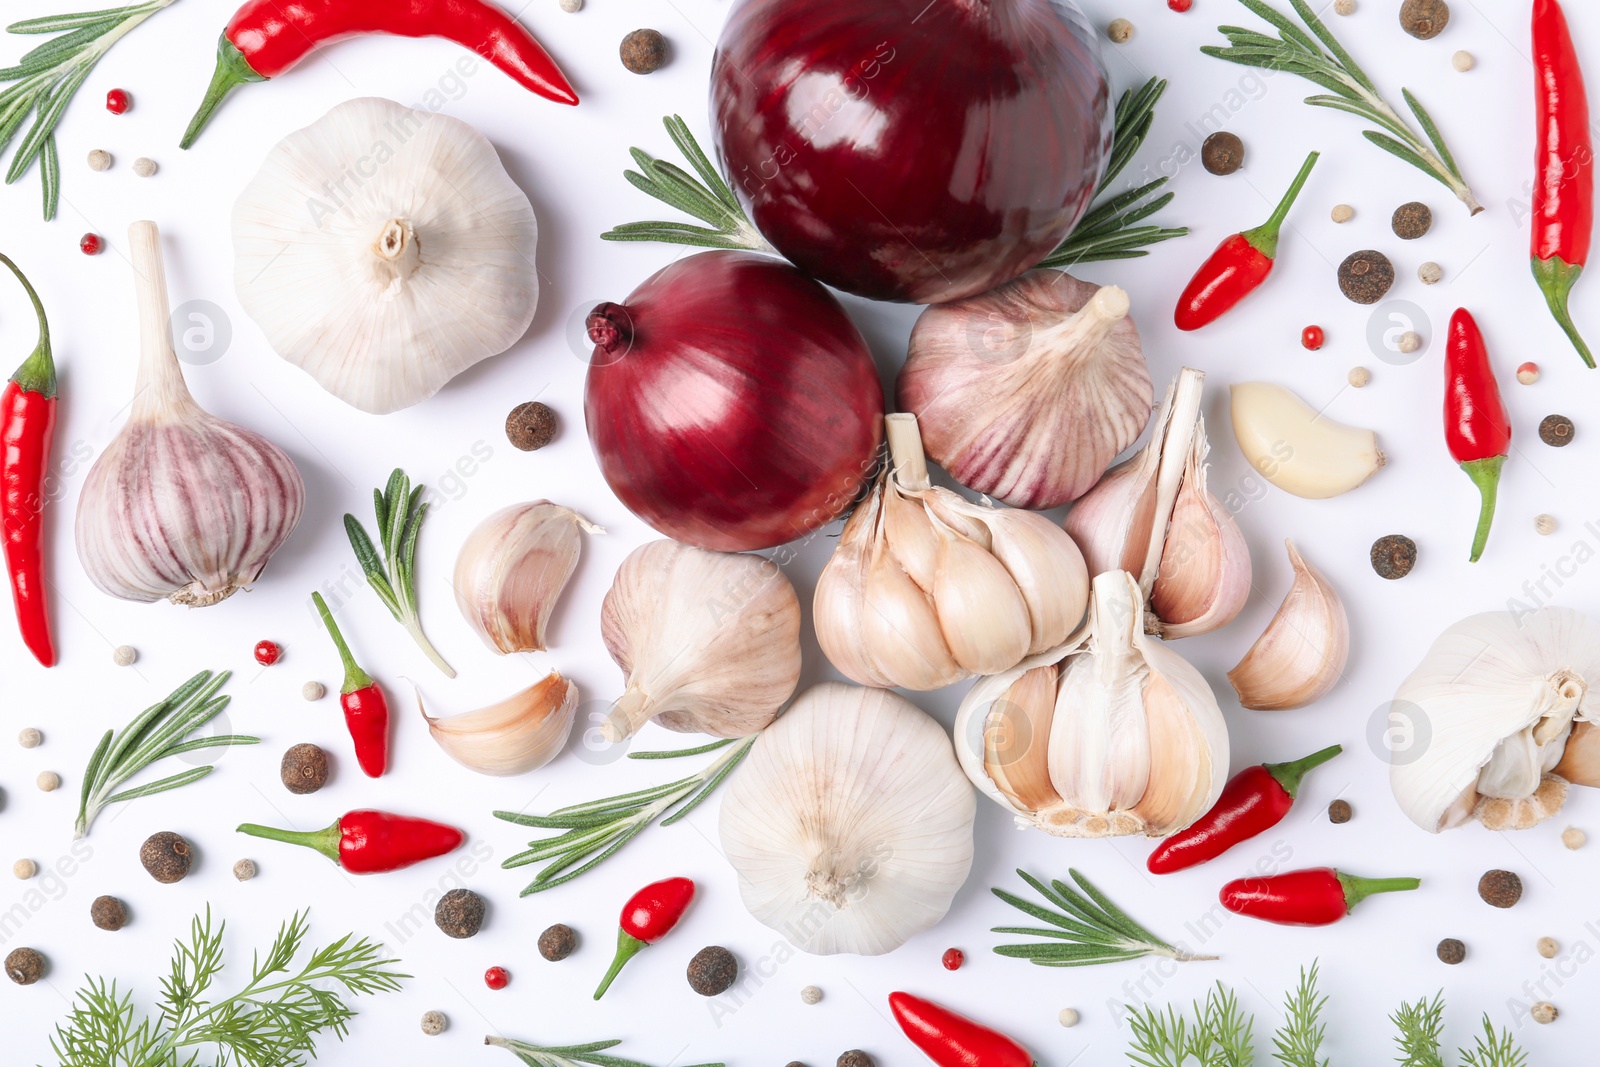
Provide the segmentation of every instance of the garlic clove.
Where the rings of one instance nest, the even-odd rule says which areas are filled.
[[[458,554],[453,581],[458,606],[471,626],[491,649],[502,654],[546,650],[546,628],[551,614],[578,561],[583,533],[605,533],[571,509],[542,500],[507,507],[489,516],[470,533]]]
[[[1559,762],[1552,768],[1552,772],[1572,784],[1593,787],[1600,786],[1600,729],[1591,721],[1580,721],[1574,723]]]
[[[1342,601],[1323,575],[1304,560],[1291,541],[1285,541],[1295,577],[1287,594],[1264,632],[1228,676],[1243,707],[1255,710],[1285,710],[1304,707],[1327,695],[1342,676],[1349,652],[1349,624]]]
[[[1142,454],[1112,469],[1095,487],[1073,504],[1064,521],[1065,530],[1081,548],[1091,576],[1119,569],[1137,573],[1142,569],[1155,525],[1156,496],[1155,473],[1159,454]]]
[[[1147,714],[1150,770],[1147,787],[1130,812],[1140,820],[1143,832],[1152,837],[1166,836],[1185,827],[1210,806],[1208,798],[1213,776],[1209,761],[1209,749],[1199,726],[1181,695],[1164,676],[1152,672],[1148,677],[1142,699]]]
[[[939,538],[927,508],[921,499],[904,495],[891,478],[882,495],[882,528],[883,548],[895,558],[914,582],[923,590],[932,589],[939,548]]]
[[[909,688],[920,690],[942,688],[968,675],[953,656],[933,601],[917,586],[895,560],[885,552],[869,563],[861,593],[861,631],[865,655],[873,666],[872,673]]]
[[[1232,427],[1241,450],[1253,467],[1272,484],[1292,494],[1306,498],[1319,499],[1340,495],[1359,486],[1386,463],[1373,431],[1342,424],[1318,412],[1293,392],[1279,385],[1262,382],[1248,382],[1231,386]]]
[[[873,491],[864,498],[847,521],[832,555],[819,576],[813,596],[814,629],[820,646],[828,660],[845,676],[863,685],[892,688],[894,681],[880,673],[870,656],[864,632],[867,607],[864,598],[867,570],[882,502],[881,495]]]
[[[989,550],[1003,565],[1024,598],[1031,626],[1030,656],[1056,647],[1068,638],[1084,618],[1089,592],[1088,571],[1081,552],[1066,531],[1040,514],[1019,509],[963,504],[962,511],[989,532]]]
[[[1235,618],[1249,599],[1252,572],[1248,547],[1234,517],[1207,491],[1205,465],[1207,446],[1202,422],[1196,435],[1163,545],[1159,568],[1151,587],[1150,605],[1155,616],[1158,635],[1169,639],[1200,635],[1220,629]]]
[[[491,706],[445,718],[429,716],[418,692],[418,705],[434,739],[451,758],[467,768],[491,776],[514,776],[542,767],[557,755],[567,743],[579,699],[578,687],[555,671],[537,683]]]
[[[1051,782],[1049,768],[1049,735],[1056,702],[1057,671],[1053,666],[1045,665],[1026,670],[991,706],[983,722],[983,768],[994,785],[1015,808],[1035,813],[1058,808],[1063,800]]]
[[[941,541],[931,593],[942,634],[953,660],[969,673],[991,674],[1010,669],[1028,653],[1032,632],[1027,603],[1005,566],[991,553],[975,541],[947,528],[941,528]]]

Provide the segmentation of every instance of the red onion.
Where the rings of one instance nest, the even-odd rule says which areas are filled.
[[[866,297],[924,303],[947,301],[988,290],[1035,266],[1066,237],[1088,206],[1109,149],[1113,107],[1091,28],[1069,0],[739,0],[728,17],[712,64],[712,120],[726,175],[761,233],[792,263],[831,286]]]
[[[709,251],[678,261],[642,283],[623,304],[602,303],[589,314],[586,328],[596,346],[587,375],[585,407],[588,432],[603,474],[618,498],[634,513],[668,537],[702,548],[729,551],[760,549],[791,541],[828,523],[852,503],[875,465],[882,434],[883,396],[877,371],[863,339],[836,299],[821,285],[774,258],[745,252]]]

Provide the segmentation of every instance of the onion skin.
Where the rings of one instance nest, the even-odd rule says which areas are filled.
[[[603,303],[589,316],[589,335],[596,343],[586,381],[585,412],[590,440],[604,477],[622,503],[656,530],[688,545],[719,551],[745,551],[781,545],[822,527],[850,506],[873,471],[882,437],[883,390],[865,342],[838,302],[821,285],[772,257],[743,252],[708,251],[680,260],[647,279],[623,304]]]
[[[1082,216],[1097,184],[1109,149],[1113,106],[1092,32],[1068,0],[740,0],[728,16],[712,63],[712,129],[727,177],[761,233],[799,269],[838,289],[874,299],[929,303],[956,299],[990,289],[1034,266],[1055,248]]]

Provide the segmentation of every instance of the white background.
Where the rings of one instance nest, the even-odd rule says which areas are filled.
[[[651,830],[598,872],[546,895],[517,899],[532,871],[498,869],[530,836],[489,816],[497,807],[539,812],[676,776],[685,768],[575,752],[520,780],[482,779],[451,763],[427,738],[404,678],[417,679],[436,711],[463,711],[500,698],[558,665],[600,709],[621,687],[598,638],[597,608],[619,560],[652,534],[616,503],[597,474],[580,422],[585,350],[569,338],[590,305],[623,297],[676,250],[599,242],[600,230],[660,212],[621,179],[629,144],[667,153],[660,115],[680,111],[704,137],[706,78],[724,0],[596,1],[574,16],[543,0],[522,11],[584,96],[577,110],[542,102],[483,64],[444,107],[487,133],[539,213],[542,301],[526,339],[414,409],[380,418],[349,410],[271,352],[233,297],[229,207],[274,141],[356,94],[419,103],[465,53],[445,42],[378,39],[337,44],[273,83],[240,89],[190,153],[174,146],[204,87],[228,3],[184,0],[134,32],[96,70],[60,128],[64,196],[56,223],[39,222],[37,172],[2,193],[5,250],[29,271],[50,310],[61,372],[60,495],[48,512],[60,666],[47,672],[0,626],[5,733],[37,725],[46,743],[32,752],[0,742],[0,859],[70,860],[71,876],[0,884],[0,914],[20,903],[28,919],[0,947],[35,946],[51,958],[49,980],[29,989],[0,984],[9,1062],[51,1062],[46,1034],[85,972],[130,981],[148,1006],[171,941],[206,904],[228,921],[226,991],[283,917],[310,904],[314,939],[355,932],[387,941],[415,977],[402,993],[365,1000],[347,1046],[326,1045],[324,1063],[511,1063],[478,1043],[487,1031],[553,1043],[624,1037],[621,1053],[652,1063],[825,1064],[855,1046],[894,1066],[920,1061],[886,1016],[884,996],[897,987],[936,997],[1017,1035],[1045,1065],[1120,1063],[1125,1041],[1109,1002],[1187,1000],[1218,978],[1237,989],[1264,1039],[1300,966],[1321,958],[1333,1062],[1371,1065],[1392,1058],[1387,1015],[1401,1000],[1446,991],[1449,1041],[1464,1041],[1482,1013],[1515,1030],[1536,1064],[1576,1063],[1597,1037],[1595,845],[1572,854],[1556,838],[1569,821],[1600,836],[1600,797],[1578,790],[1557,820],[1516,836],[1466,829],[1430,838],[1400,816],[1367,738],[1371,719],[1444,625],[1494,607],[1600,545],[1594,412],[1600,373],[1585,371],[1546,314],[1528,272],[1524,200],[1532,153],[1526,0],[1458,0],[1447,33],[1424,44],[1399,33],[1393,0],[1367,0],[1335,29],[1394,99],[1403,80],[1430,106],[1487,212],[1472,219],[1444,188],[1364,143],[1355,119],[1302,106],[1312,87],[1201,57],[1219,22],[1251,21],[1229,0],[1200,0],[1182,17],[1157,0],[1087,3],[1097,25],[1122,14],[1138,24],[1132,42],[1105,50],[1118,89],[1157,73],[1173,81],[1140,164],[1189,159],[1198,142],[1188,125],[1219,104],[1249,148],[1245,170],[1225,179],[1174,161],[1176,201],[1163,217],[1195,231],[1145,260],[1083,271],[1128,288],[1158,384],[1189,363],[1208,370],[1213,492],[1238,495],[1255,565],[1255,596],[1233,628],[1179,647],[1215,684],[1231,725],[1234,769],[1343,742],[1348,753],[1309,778],[1296,811],[1275,830],[1209,866],[1157,882],[1143,872],[1144,842],[1071,843],[1013,830],[1001,809],[980,801],[973,875],[943,925],[883,959],[786,957],[777,936],[747,917],[716,846],[715,802],[678,828]],[[86,465],[120,426],[138,355],[126,225],[144,217],[161,223],[173,301],[211,300],[231,316],[232,349],[185,375],[205,408],[263,432],[291,453],[308,484],[305,518],[256,590],[203,612],[114,601],[92,588],[76,561],[70,526]],[[1373,899],[1336,929],[1298,930],[1228,919],[1204,943],[1222,962],[1054,971],[993,957],[990,926],[1014,920],[988,887],[1015,884],[1015,866],[1058,877],[1078,866],[1158,933],[1190,940],[1221,882],[1277,855],[1295,866],[1334,864],[1365,875],[1421,875],[1422,892]],[[551,654],[505,659],[489,654],[456,614],[448,581],[457,548],[474,523],[503,505],[541,496],[575,506],[611,532],[591,541],[554,623]],[[201,668],[232,668],[230,726],[266,743],[228,751],[205,783],[108,812],[75,852],[69,835],[80,777],[94,739]],[[1256,377],[1287,383],[1332,417],[1377,428],[1390,462],[1366,487],[1335,501],[1302,501],[1253,482],[1228,432],[1224,385]],[[1314,708],[1278,714],[1240,712],[1223,677],[1266,622],[1289,581],[1281,540],[1289,534],[1345,595],[1354,643],[1345,682]],[[1483,563],[1465,562],[1478,496],[1441,445],[1438,334],[1456,305],[1472,307],[1487,334],[1517,426],[1495,530]],[[420,593],[427,629],[461,675],[450,683],[428,665],[360,580],[338,519],[347,509],[368,518],[369,494],[397,464],[440,491],[421,540]],[[470,846],[451,858],[382,877],[345,877],[317,854],[235,836],[242,819],[312,828],[363,805],[442,817],[470,830]],[[1193,266],[1225,235],[1260,222],[1310,148],[1325,153],[1286,229],[1276,275],[1244,308],[1197,336],[1178,336],[1169,312]],[[357,773],[335,700],[301,701],[303,680],[339,685],[335,655],[308,608],[312,588],[344,593],[343,625],[362,662],[388,689],[396,714],[393,772],[375,783]],[[1420,305],[1430,350],[1407,367],[1380,362],[1365,339],[1372,311],[1342,299],[1334,265],[1364,246],[1387,251],[1401,276],[1391,296]],[[633,962],[603,1003],[589,996],[611,953],[618,906],[637,886],[672,873],[694,876],[703,894],[681,929]],[[430,923],[397,937],[401,916],[459,879],[491,898],[490,920],[475,941],[449,942]],[[741,1003],[701,1001],[681,977],[689,955],[711,942],[733,948],[752,975]],[[335,782],[314,796],[290,797],[276,781],[279,753],[297,741],[319,741],[339,757]],[[202,857],[187,881],[157,886],[137,865],[138,842],[162,828],[186,834]],[[845,300],[891,381],[916,309]],[[506,444],[501,421],[513,403],[537,396],[561,412],[565,431],[531,456]],[[671,38],[673,62],[646,81],[619,67],[616,42],[643,23]],[[1422,546],[1416,572],[1397,584],[1375,578],[1365,559],[1373,538],[1407,532]],[[33,345],[32,317],[8,280],[0,284],[0,352],[7,369]],[[1491,866],[1519,871],[1527,894],[1509,913],[1481,904],[1474,883]],[[1413,198],[1433,205],[1433,232],[1407,245],[1388,232],[1391,209]],[[1600,568],[1586,566],[1539,597],[1596,611]],[[536,934],[558,920],[580,931],[582,948],[559,966],[537,958]],[[1594,77],[1600,80],[1600,9],[1575,1],[1568,8]],[[128,900],[133,924],[115,935],[89,925],[89,901],[102,892]],[[1537,441],[1537,420],[1558,409],[1578,422],[1577,443],[1558,453]],[[817,538],[789,571],[805,602],[829,543]],[[1580,283],[1577,316],[1600,341],[1600,278]],[[1467,963],[1447,969],[1432,952],[1445,935],[1468,942]],[[1528,1023],[1525,1006],[1546,996],[1564,1010],[1555,1026]],[[424,1040],[416,1020],[431,1007],[451,1016],[448,1035]],[[263,671],[249,657],[261,637],[284,644],[283,662]],[[947,722],[965,686],[915,699]],[[132,113],[111,117],[99,101],[117,85],[134,93]],[[1331,827],[1323,810],[1338,795],[1354,804],[1353,822]],[[510,989],[487,992],[480,974],[495,963],[512,970]],[[1328,346],[1308,354],[1297,336],[1312,321],[1327,328]],[[1570,955],[1545,962],[1532,949],[1539,935],[1555,936]],[[84,154],[99,146],[117,157],[110,173],[88,172]],[[228,870],[243,855],[259,860],[260,877],[240,885]],[[966,949],[967,967],[951,975],[937,965],[946,946]],[[1429,258],[1444,266],[1444,282],[1425,289],[1414,273]],[[1544,369],[1531,389],[1510,380],[1524,358]],[[115,668],[111,649],[126,642],[141,650],[135,667]],[[806,683],[831,674],[808,638]],[[86,229],[109,242],[96,259],[76,250]],[[1338,201],[1355,205],[1355,221],[1336,227],[1327,215]],[[680,738],[649,728],[639,745],[676,748]],[[53,795],[32,785],[46,768],[65,779]],[[161,163],[154,179],[130,173],[140,154]],[[1364,391],[1344,384],[1356,364],[1374,371]],[[1561,520],[1553,537],[1533,533],[1539,511]],[[1450,69],[1457,48],[1478,57],[1470,74]],[[828,995],[808,1009],[797,991],[814,982]],[[1075,1031],[1056,1025],[1063,1006],[1083,1012]]]

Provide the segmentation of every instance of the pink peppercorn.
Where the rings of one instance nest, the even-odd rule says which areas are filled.
[[[97,255],[103,250],[103,242],[100,236],[94,233],[86,233],[81,237],[79,245],[81,251],[87,255]]]
[[[264,666],[270,666],[276,663],[280,658],[282,653],[281,648],[277,643],[269,640],[264,640],[257,643],[254,649],[254,657],[258,663]]]
[[[502,990],[509,984],[510,978],[509,972],[503,967],[496,966],[486,969],[484,976],[484,980],[487,987],[492,990]]]
[[[1182,13],[1191,10],[1193,0],[1167,0],[1168,6],[1172,11]]]
[[[1315,351],[1320,349],[1325,344],[1325,331],[1319,326],[1313,325],[1305,328],[1302,332],[1301,341],[1303,346],[1308,350]]]
[[[114,88],[107,92],[106,99],[106,109],[113,114],[120,115],[126,112],[131,106],[131,97],[124,89]]]
[[[940,959],[944,968],[951,971],[956,971],[963,965],[965,958],[964,952],[956,948],[950,948],[945,951]]]

